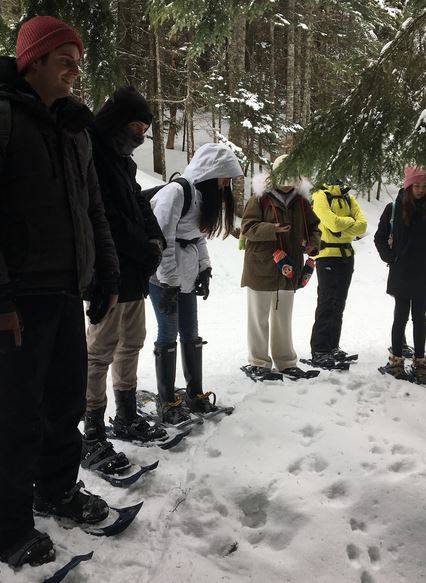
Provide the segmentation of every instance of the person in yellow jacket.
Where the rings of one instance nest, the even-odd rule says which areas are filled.
[[[336,360],[344,360],[346,353],[340,349],[339,344],[341,333],[344,309],[354,268],[354,252],[351,241],[365,234],[367,223],[355,197],[349,193],[349,187],[336,179],[335,184],[325,185],[312,195],[313,210],[319,219],[321,235],[320,251],[316,259],[318,286],[318,299],[311,339],[311,347],[313,364],[317,366],[332,366]]]

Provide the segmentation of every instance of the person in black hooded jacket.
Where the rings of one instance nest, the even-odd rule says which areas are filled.
[[[94,274],[105,295],[108,312],[117,300],[119,265],[103,206],[86,128],[93,118],[90,110],[69,96],[79,72],[79,62],[83,53],[82,41],[73,29],[63,22],[48,16],[34,17],[22,25],[17,38],[16,60],[7,56],[0,59],[1,145],[0,154],[0,456],[2,467],[0,486],[0,559],[17,568],[24,563],[39,564],[55,559],[53,544],[49,537],[34,528],[33,508],[43,514],[70,518],[77,522],[96,522],[105,519],[109,510],[106,502],[82,489],[84,483],[77,481],[81,456],[81,436],[78,425],[84,413],[87,375],[87,357],[82,296],[89,288]]]
[[[382,260],[389,264],[389,274],[387,286],[387,293],[395,297],[395,309],[392,330],[392,345],[388,363],[385,368],[388,373],[398,378],[406,378],[404,366],[403,349],[405,329],[411,311],[413,323],[414,351],[413,371],[419,383],[426,383],[425,334],[426,287],[426,169],[408,166],[405,170],[404,188],[401,189],[395,202],[387,205],[381,217],[375,237],[375,244]]]
[[[96,285],[89,296],[90,304],[88,312],[91,322],[87,331],[88,355],[88,371],[87,404],[82,460],[83,467],[89,468],[96,464],[96,469],[110,473],[122,472],[130,466],[124,453],[116,454],[111,443],[106,440],[104,417],[107,403],[106,384],[108,369],[112,363],[112,378],[116,407],[116,415],[112,425],[115,435],[123,439],[150,440],[166,436],[164,429],[151,427],[136,411],[136,394],[138,357],[145,338],[145,313],[144,298],[148,293],[148,280],[160,263],[165,240],[147,199],[142,195],[140,187],[136,180],[136,165],[131,156],[135,148],[142,144],[145,133],[152,121],[152,115],[145,98],[132,87],[122,87],[111,96],[97,114],[90,132],[92,137],[94,161],[99,179],[105,209],[119,258],[121,276],[118,305],[100,322],[108,301]]]

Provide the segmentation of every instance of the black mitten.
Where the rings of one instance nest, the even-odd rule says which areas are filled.
[[[100,323],[107,313],[109,305],[110,293],[106,292],[105,289],[100,286],[95,286],[91,296],[89,307],[86,313],[89,318],[91,324],[94,325]]]

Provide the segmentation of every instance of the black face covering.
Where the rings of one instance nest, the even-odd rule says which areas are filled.
[[[143,134],[137,134],[127,128],[125,128],[115,135],[113,139],[114,147],[117,153],[121,156],[130,156],[136,148],[143,144],[145,138]]]

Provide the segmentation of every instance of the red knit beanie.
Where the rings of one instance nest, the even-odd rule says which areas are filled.
[[[426,168],[418,167],[406,167],[404,170],[404,188],[407,189],[413,184],[419,182],[426,182]]]
[[[20,29],[18,34],[16,48],[17,72],[21,72],[27,68],[29,64],[45,55],[64,44],[71,43],[77,45],[81,57],[83,54],[83,44],[81,39],[75,30],[62,21],[50,16],[36,16],[23,24]]]

